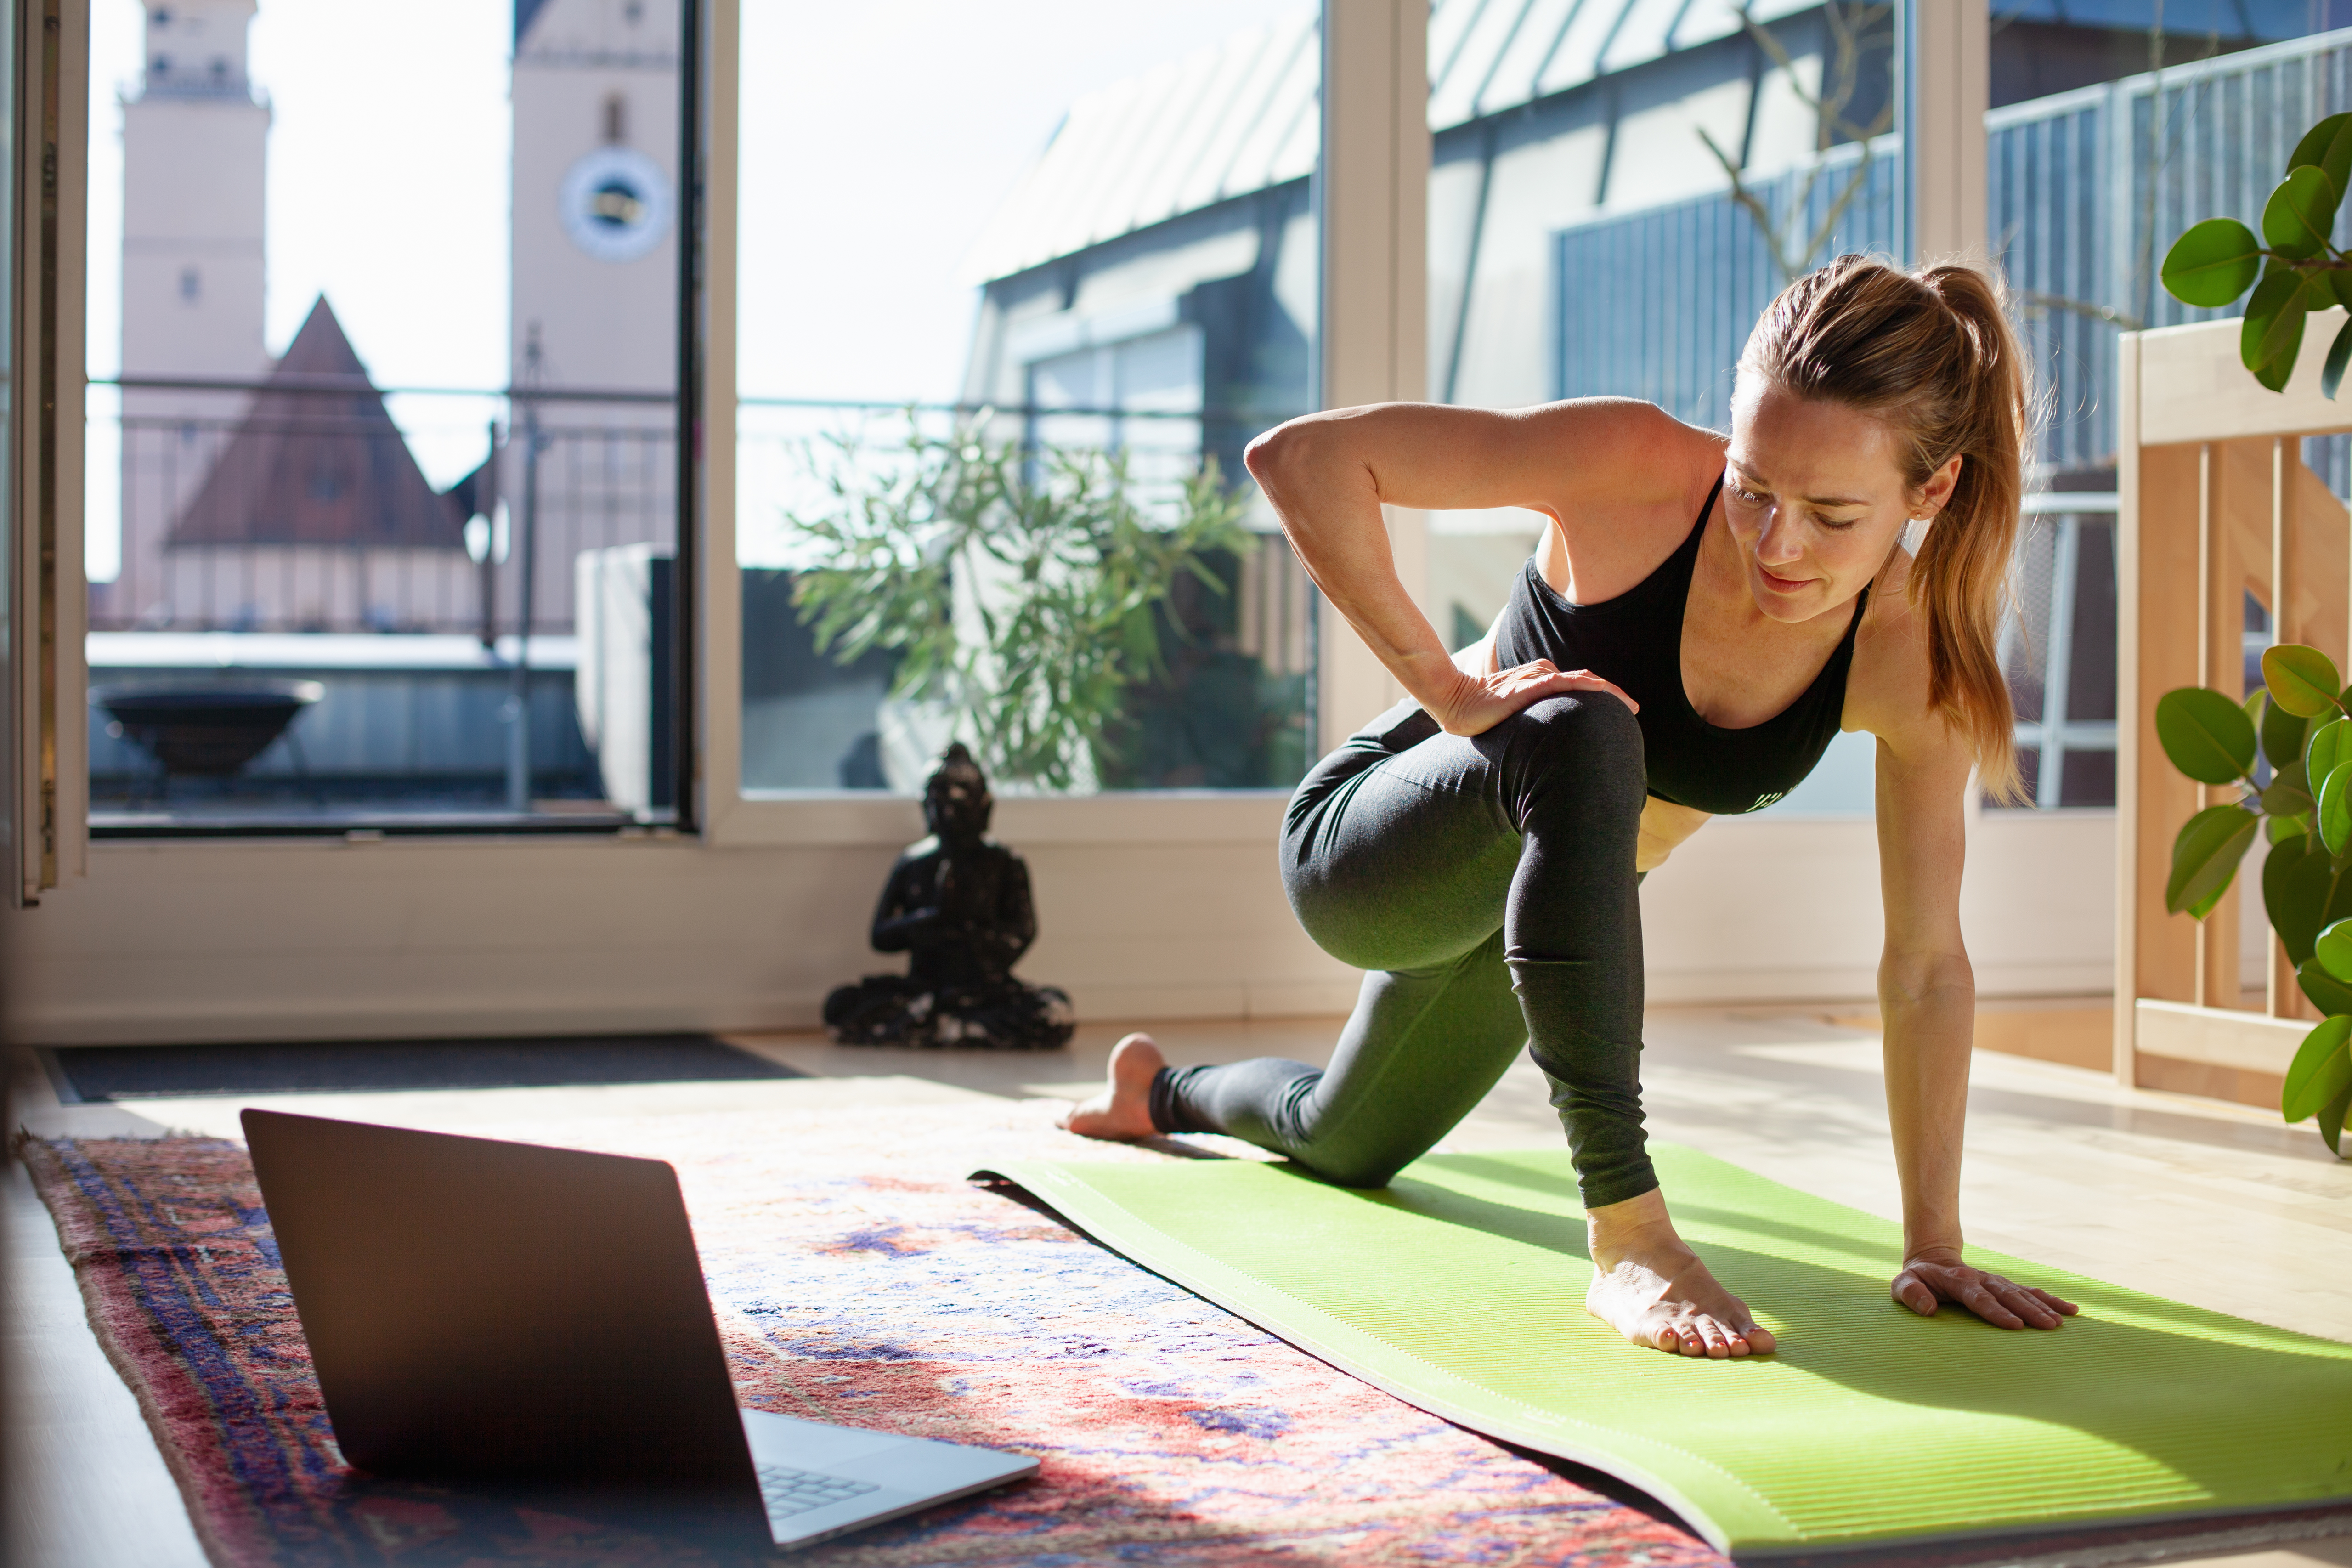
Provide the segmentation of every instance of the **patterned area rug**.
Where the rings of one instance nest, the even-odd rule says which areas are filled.
[[[982,1568],[1298,1563],[1696,1568],[1724,1561],[1687,1533],[1382,1394],[1082,1239],[1045,1215],[962,1178],[990,1162],[1025,1159],[1162,1160],[1171,1154],[1079,1141],[1053,1129],[1054,1102],[820,1114],[746,1113],[578,1124],[577,1145],[669,1160],[679,1171],[740,1393],[749,1406],[1038,1455],[1038,1479],[796,1554],[809,1567],[952,1563]],[[28,1142],[23,1152],[58,1223],[101,1342],[146,1411],[215,1564],[635,1563],[709,1561],[688,1547],[421,1486],[373,1481],[340,1463],[244,1150],[232,1142],[179,1139]],[[549,1142],[546,1126],[467,1131]]]

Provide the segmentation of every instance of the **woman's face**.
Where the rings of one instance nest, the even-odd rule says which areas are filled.
[[[1885,563],[1909,518],[1932,516],[1949,498],[1961,464],[1956,456],[1918,491],[1907,487],[1896,459],[1895,437],[1881,421],[1841,404],[1806,397],[1743,376],[1736,393],[1724,489],[1726,517],[1741,551],[1756,605],[1768,618],[1790,624],[1811,619],[1851,602]]]

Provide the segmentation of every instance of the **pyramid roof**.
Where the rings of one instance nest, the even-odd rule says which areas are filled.
[[[462,520],[425,479],[325,298],[321,296],[170,532],[168,546],[312,544],[359,547],[463,549]]]

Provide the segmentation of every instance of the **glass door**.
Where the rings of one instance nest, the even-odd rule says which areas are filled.
[[[679,255],[688,227],[682,0],[431,0],[362,10],[317,0],[100,0],[93,14],[89,616],[91,826],[96,834],[604,829],[676,821],[679,726]]]
[[[1250,437],[1310,406],[1319,278],[1312,186],[1320,138],[1318,9],[1301,0],[1015,0],[979,7],[934,0],[847,7],[778,0],[743,12],[738,542],[743,610],[742,794],[752,798],[847,791],[915,793],[943,745],[967,742],[1003,792],[1287,787],[1304,770],[1313,663],[1307,581],[1239,460]]]

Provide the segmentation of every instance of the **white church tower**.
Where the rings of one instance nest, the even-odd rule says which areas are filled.
[[[677,0],[519,0],[513,74],[512,312],[514,384],[531,384],[533,342],[537,342],[536,380],[547,385],[669,393],[674,383],[677,216],[680,7]]]
[[[142,84],[123,104],[124,184],[121,370],[124,377],[256,380],[270,368],[264,342],[266,151],[270,111],[256,99],[247,73],[247,32],[257,0],[143,0],[146,15]],[[243,394],[125,389],[124,396],[122,573],[94,597],[93,611],[102,624],[131,624],[169,614],[162,599],[163,538],[250,399]]]
[[[574,553],[580,549],[674,539],[681,29],[679,0],[516,0],[512,80],[511,384],[516,388],[647,394],[647,402],[541,402],[534,409],[547,437],[541,455],[538,564],[532,621],[541,630],[570,630]],[[510,438],[499,485],[513,518],[524,500],[523,442]],[[512,626],[519,573],[500,573],[499,626]]]

